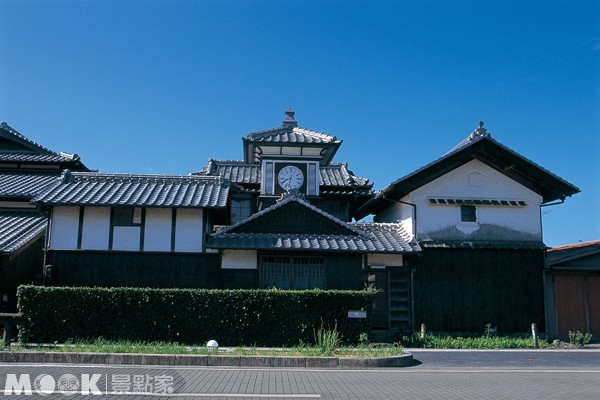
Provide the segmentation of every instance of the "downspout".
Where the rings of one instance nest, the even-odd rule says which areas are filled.
[[[47,215],[47,219],[46,228],[44,241],[43,258],[42,281],[42,286],[45,286],[46,282],[46,268],[48,255],[48,251],[50,236],[52,210],[49,212],[43,212]]]
[[[413,226],[413,230],[412,234],[416,242],[417,236],[417,206],[416,204],[400,200],[393,199],[387,198],[383,194],[382,199],[407,205],[413,207],[414,211],[413,210],[414,221]]]
[[[547,249],[543,249],[543,265],[544,263],[542,279],[543,279],[542,285],[544,300],[544,314],[546,326],[546,333],[552,337],[558,337],[558,319],[556,313],[555,284],[555,277],[548,263],[547,254]],[[539,208],[563,204],[566,201],[564,196],[552,203],[541,204]],[[543,225],[542,214],[541,211],[539,216],[540,220],[541,238],[543,244]]]

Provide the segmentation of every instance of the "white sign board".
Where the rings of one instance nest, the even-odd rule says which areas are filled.
[[[348,313],[348,318],[362,319],[367,318],[367,313],[366,311],[354,310],[349,310]]]

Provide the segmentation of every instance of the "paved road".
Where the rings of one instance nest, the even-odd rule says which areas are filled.
[[[436,350],[406,349],[413,354],[417,368],[498,368],[507,369],[514,368],[518,369],[537,368],[572,368],[576,369],[595,368],[600,368],[600,350],[540,350],[536,351],[520,350],[479,351],[475,350]]]
[[[417,399],[600,399],[600,351],[580,352],[538,351],[540,352],[414,351],[415,358],[421,362],[415,367],[398,369],[342,370],[284,369],[180,367],[176,368],[158,367],[0,364],[0,394],[2,398],[8,375],[13,373],[13,383],[25,383],[24,374],[29,374],[34,395],[23,398],[69,399],[118,399],[137,400],[163,398],[186,399]],[[40,393],[51,391],[50,386],[66,375],[73,375],[79,383],[79,394],[67,396],[58,392],[44,396],[35,392],[36,377]],[[93,391],[97,387],[103,395],[80,395],[84,380],[88,380],[87,388]],[[137,389],[146,393],[130,394],[119,394],[120,389],[133,391]]]

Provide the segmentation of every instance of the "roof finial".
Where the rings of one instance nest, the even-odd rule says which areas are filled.
[[[483,127],[484,125],[484,121],[479,121],[479,127],[471,134],[470,138],[471,140],[473,139],[490,136],[489,132]]]
[[[69,183],[72,179],[72,173],[69,169],[65,169],[62,173],[61,179],[62,183]]]
[[[299,125],[298,124],[294,117],[295,116],[295,112],[290,107],[285,113],[285,118],[283,122],[283,126],[286,127],[296,127]]]

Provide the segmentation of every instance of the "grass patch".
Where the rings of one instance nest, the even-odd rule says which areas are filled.
[[[505,336],[496,336],[486,335],[479,337],[466,337],[440,336],[432,334],[427,334],[422,340],[419,334],[414,334],[410,336],[405,336],[402,340],[402,345],[406,347],[442,349],[530,349],[534,348],[534,342],[532,338],[524,338]],[[540,342],[540,347],[547,347],[544,342]]]
[[[354,347],[341,346],[333,348],[329,346],[311,346],[302,344],[294,347],[270,348],[249,347],[221,348],[218,352],[210,351],[204,346],[189,346],[176,343],[162,342],[135,342],[123,340],[117,341],[111,341],[104,339],[99,339],[92,341],[79,341],[71,343],[48,345],[32,345],[14,344],[10,347],[10,351],[78,352],[115,353],[171,354],[221,355],[260,356],[340,356],[373,357],[402,355],[402,348],[393,346],[373,348],[366,345],[361,345]]]

